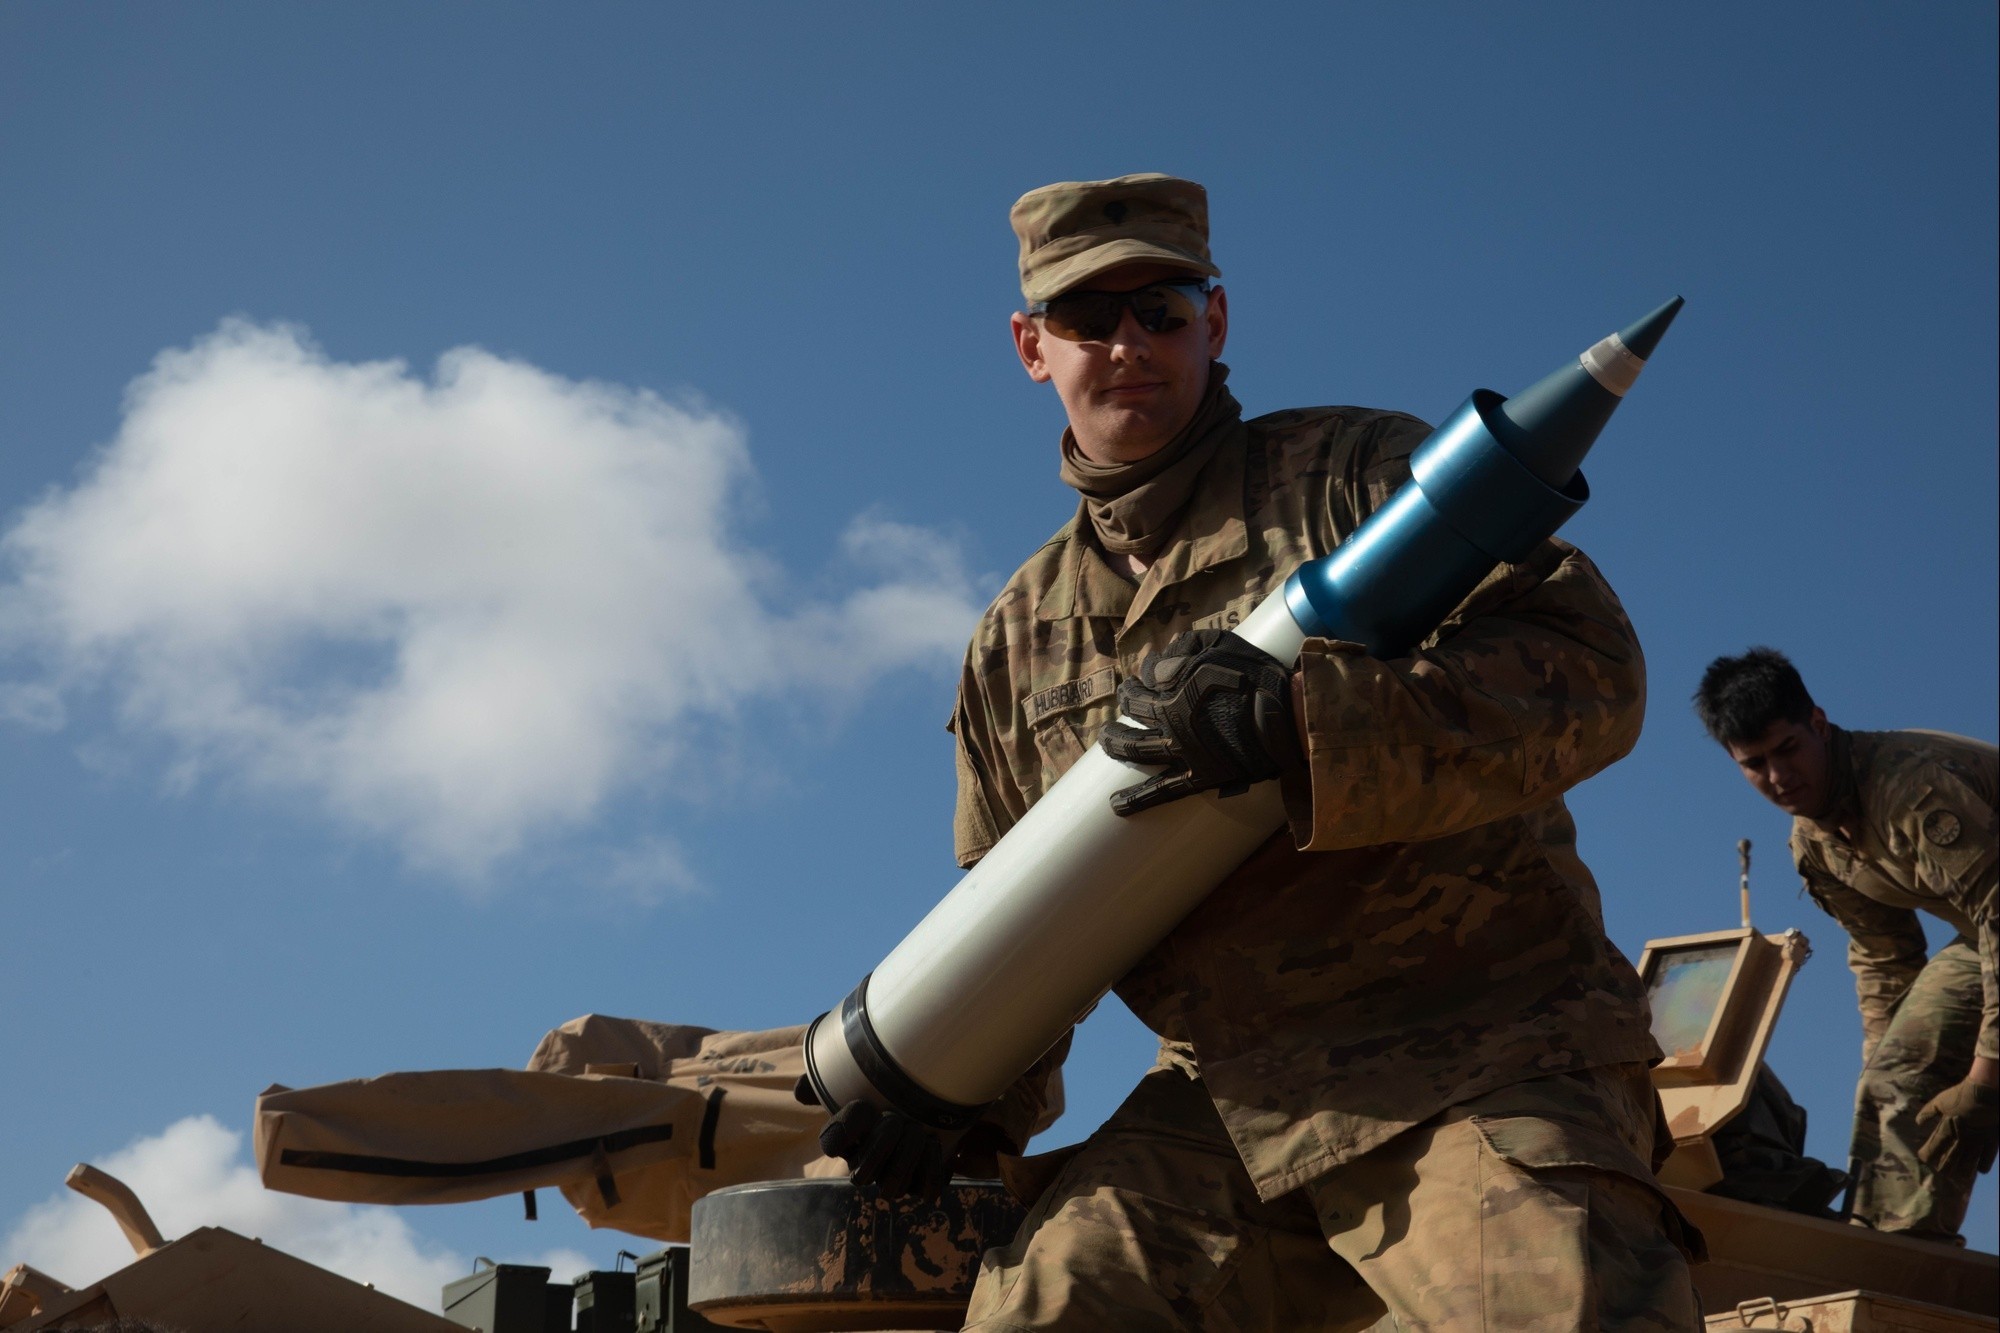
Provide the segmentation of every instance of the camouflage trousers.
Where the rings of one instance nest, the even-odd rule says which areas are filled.
[[[1887,1028],[1869,1056],[1858,1084],[1851,1152],[1855,1170],[1854,1218],[1876,1229],[1942,1239],[1955,1239],[1967,1210],[1976,1174],[1969,1159],[1945,1176],[1918,1161],[1917,1152],[1934,1126],[1918,1126],[1915,1115],[1931,1098],[1963,1079],[1970,1070],[1981,1020],[1983,994],[1979,959],[1975,948],[1961,936],[1934,954],[1898,1005]]]
[[[1699,1330],[1702,1320],[1683,1249],[1701,1241],[1654,1184],[1648,1164],[1654,1134],[1654,1094],[1642,1065],[1535,1079],[1471,1099],[1277,1200],[1261,1201],[1200,1081],[1156,1068],[1098,1131],[1060,1166],[1010,1244],[985,1254],[965,1328],[983,1333],[1005,1330],[1360,1330],[1376,1324],[1408,1330]]]

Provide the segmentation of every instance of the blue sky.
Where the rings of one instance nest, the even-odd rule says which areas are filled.
[[[1018,371],[1004,332],[1016,296],[1007,204],[1044,181],[1163,169],[1205,181],[1232,310],[1231,383],[1250,411],[1351,402],[1441,417],[1477,385],[1510,392],[1675,292],[1689,306],[1589,465],[1595,498],[1569,529],[1620,589],[1649,651],[1653,699],[1637,753],[1572,798],[1614,938],[1634,956],[1647,937],[1734,925],[1734,840],[1755,838],[1758,924],[1814,937],[1771,1060],[1811,1113],[1813,1151],[1842,1162],[1859,1035],[1837,928],[1794,892],[1779,813],[1757,802],[1684,706],[1704,662],[1758,641],[1785,648],[1838,722],[1995,735],[1996,21],[1992,5],[1518,6],[1019,7],[978,19],[930,7],[184,4],[106,9],[26,1],[0,16],[0,754],[6,1080],[0,1236],[50,1196],[70,1164],[176,1134],[225,1182],[256,1091],[402,1069],[521,1063],[545,1029],[588,1011],[743,1029],[801,1021],[836,1001],[952,881],[947,708],[969,617],[1072,507],[1056,476],[1057,404]],[[506,1202],[408,1213],[406,1247],[436,1262],[567,1249],[604,1263],[620,1241]],[[1150,1058],[1137,1023],[1108,1008],[1080,1039],[1060,1142],[1086,1134]],[[1973,1208],[1974,1243],[1995,1247],[1992,1176]],[[370,443],[407,437],[431,450],[418,468]],[[505,436],[513,463],[496,482],[478,449]]]

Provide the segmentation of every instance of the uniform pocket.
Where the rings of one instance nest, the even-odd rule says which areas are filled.
[[[1649,1168],[1627,1145],[1611,1134],[1568,1122],[1525,1116],[1494,1117],[1475,1115],[1469,1119],[1485,1146],[1495,1157],[1532,1175],[1549,1172],[1592,1171],[1619,1176],[1642,1187],[1658,1205],[1661,1224],[1669,1239],[1691,1263],[1707,1259],[1705,1242],[1699,1230],[1680,1213]]]
[[[1044,719],[1033,728],[1033,739],[1048,780],[1052,782],[1063,774],[1081,758],[1095,738],[1094,732],[1087,741],[1070,715],[1060,714]]]
[[[1629,1175],[1651,1186],[1653,1177],[1630,1148],[1610,1134],[1569,1123],[1536,1117],[1475,1115],[1469,1118],[1489,1150],[1509,1163],[1528,1170],[1579,1167],[1607,1170]]]
[[[1049,781],[1057,779],[1081,758],[1116,714],[1116,672],[1108,665],[1084,677],[1042,690],[1022,700],[1035,746]]]

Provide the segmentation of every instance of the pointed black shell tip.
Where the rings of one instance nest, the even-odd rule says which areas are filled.
[[[1656,346],[1684,304],[1683,298],[1677,296],[1619,332],[1619,339],[1632,354],[1643,359],[1650,358]]]

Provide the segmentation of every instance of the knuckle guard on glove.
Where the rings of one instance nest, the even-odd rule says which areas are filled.
[[[849,1163],[851,1180],[857,1187],[875,1189],[888,1198],[911,1196],[927,1199],[939,1198],[949,1181],[948,1145],[938,1132],[895,1110],[884,1111],[866,1102],[852,1101],[838,1109],[818,1136],[823,1153]]]
[[[1219,789],[1228,796],[1303,764],[1290,703],[1290,671],[1284,664],[1234,633],[1222,630],[1201,630],[1180,634],[1117,688],[1117,704],[1124,720],[1109,725],[1100,740],[1109,755],[1128,763],[1165,766],[1162,772],[1112,795],[1113,810],[1121,817],[1204,790]]]

